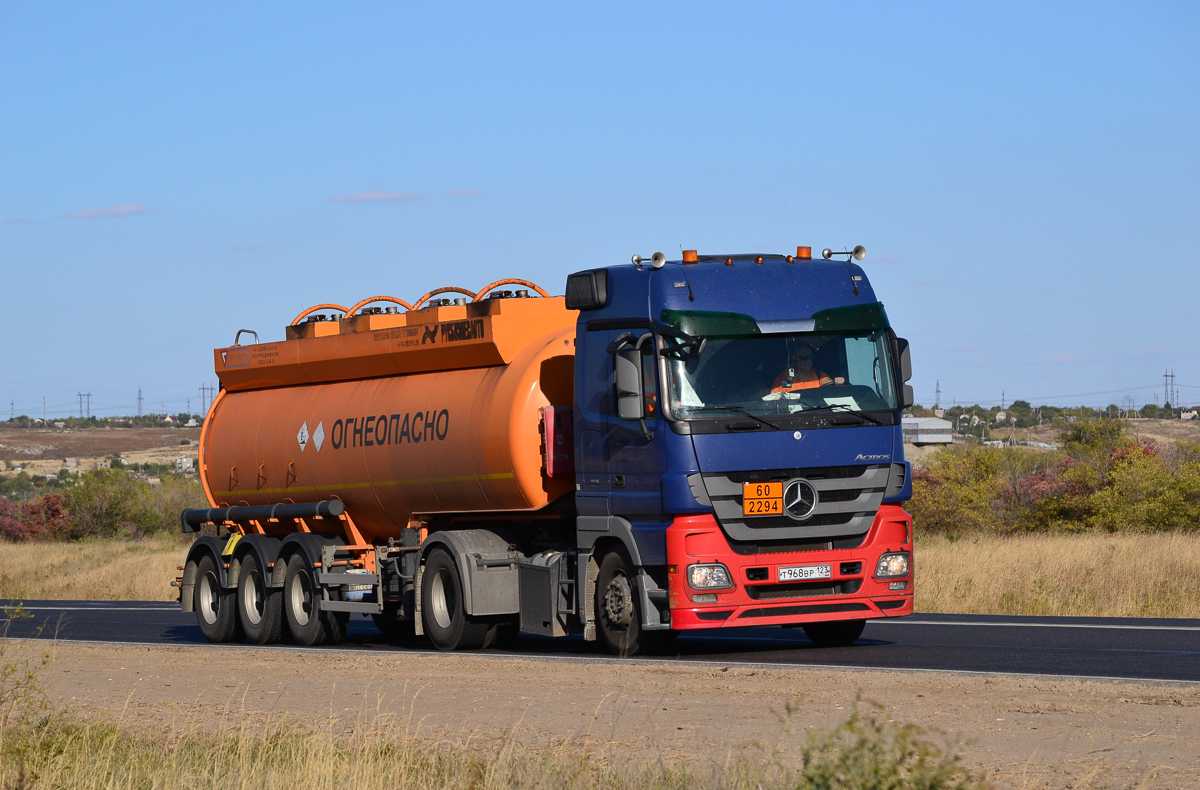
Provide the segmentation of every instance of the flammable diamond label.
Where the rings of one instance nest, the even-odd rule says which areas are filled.
[[[319,422],[317,427],[312,437],[316,450],[319,454],[321,450],[325,436],[325,433],[323,429],[323,422]]]
[[[297,435],[297,439],[302,453],[305,449],[309,440],[309,434],[306,420],[301,427]]]

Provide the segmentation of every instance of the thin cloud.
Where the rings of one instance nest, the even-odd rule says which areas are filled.
[[[386,202],[411,202],[425,199],[423,195],[408,192],[368,190],[354,194],[333,196],[331,202],[339,203]]]
[[[29,217],[10,217],[5,219],[5,222],[17,224],[28,224],[34,222],[33,218]]]
[[[1046,355],[1039,357],[1038,361],[1042,362],[1061,363],[1081,362],[1085,357],[1079,355],[1063,353],[1062,354]]]
[[[480,194],[477,190],[470,188],[461,188],[452,190],[448,194],[449,197],[462,198],[467,198],[476,197]]]
[[[149,209],[138,203],[116,205],[109,208],[90,208],[77,212],[65,214],[63,218],[72,219],[86,219],[119,218],[149,213]]]

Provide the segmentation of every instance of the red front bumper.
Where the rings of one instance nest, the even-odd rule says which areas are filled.
[[[910,560],[909,575],[896,579],[874,579],[875,570],[881,554],[900,551],[912,552],[911,516],[897,505],[883,505],[862,545],[856,548],[742,555],[733,551],[713,515],[677,517],[666,532],[671,620],[671,628],[680,630],[796,624],[837,620],[856,620],[907,615],[913,613],[913,566]],[[734,587],[724,590],[693,590],[688,583],[687,567],[695,563],[724,563],[731,575]],[[831,564],[832,578],[814,583],[780,584],[778,568],[823,564]],[[717,601],[698,603],[693,596],[715,593]],[[892,582],[908,582],[901,591],[888,589]]]

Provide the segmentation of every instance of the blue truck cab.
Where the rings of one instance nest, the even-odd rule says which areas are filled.
[[[616,653],[633,654],[678,631],[768,625],[799,626],[820,645],[850,644],[860,636],[865,620],[913,613],[912,521],[901,505],[911,497],[911,469],[903,457],[901,413],[912,401],[908,342],[897,336],[854,253],[814,260],[800,247],[797,255],[702,255],[686,250],[681,261],[655,259],[579,272],[567,278],[567,307],[578,310],[573,419],[579,576],[594,581],[595,594],[580,602],[586,637],[603,639]]]

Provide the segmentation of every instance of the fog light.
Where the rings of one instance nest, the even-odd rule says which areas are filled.
[[[690,586],[694,589],[719,589],[732,587],[731,575],[728,570],[723,564],[715,563],[716,564],[694,565],[688,567],[688,578]]]
[[[908,585],[908,581],[894,581],[889,583],[889,590],[894,591],[901,591],[906,589]]]
[[[890,578],[908,576],[910,566],[909,555],[905,552],[883,554],[878,562],[875,574],[876,578]]]
[[[693,601],[697,603],[715,603],[717,600],[717,595],[714,593],[701,593],[699,594],[693,594],[692,597]]]

